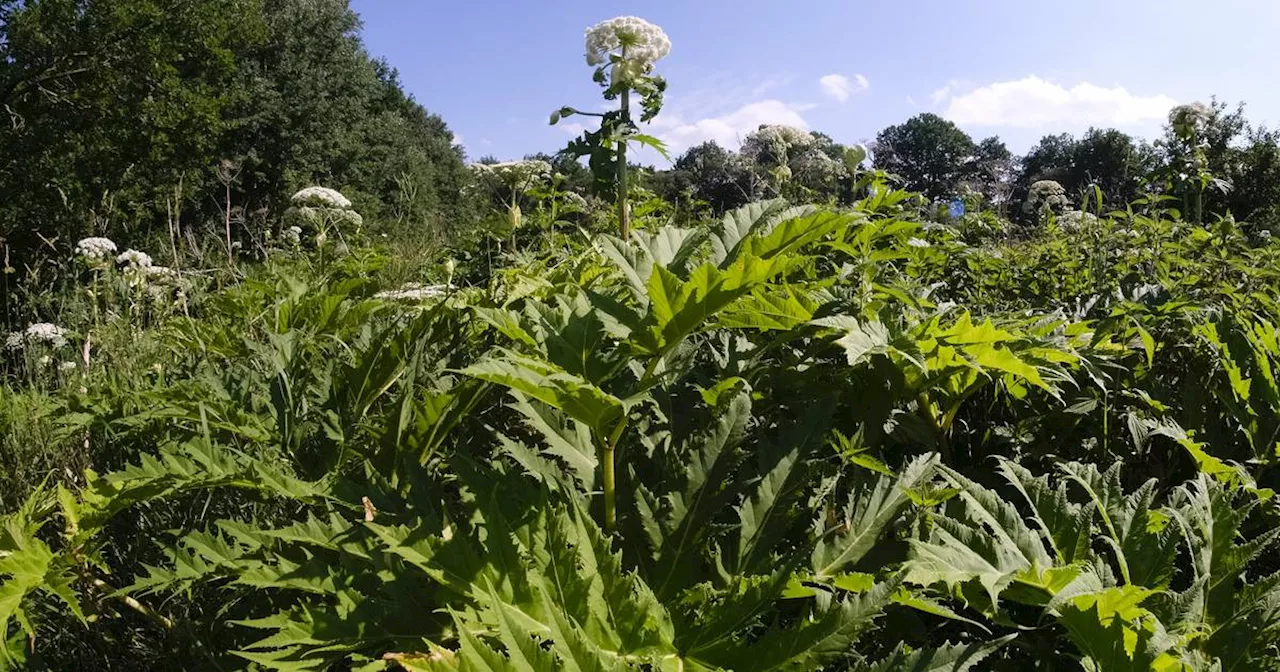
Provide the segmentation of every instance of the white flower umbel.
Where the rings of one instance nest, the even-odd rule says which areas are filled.
[[[35,323],[29,325],[24,332],[15,332],[10,334],[6,341],[6,346],[12,349],[20,348],[25,344],[46,344],[58,349],[67,345],[66,330],[56,325],[49,323]]]
[[[291,202],[297,206],[325,207],[346,210],[352,207],[352,202],[336,190],[324,187],[312,186],[303,189],[295,193],[291,198]]]
[[[18,350],[22,348],[24,341],[24,333],[21,331],[14,331],[8,333],[5,339],[5,347],[9,350]]]
[[[108,238],[102,237],[90,237],[80,240],[77,244],[75,250],[76,255],[82,258],[93,261],[100,261],[105,260],[116,254],[117,250],[116,244]]]
[[[907,240],[907,245],[917,248],[926,248],[931,247],[931,244],[926,240],[916,237],[912,237]]]
[[[483,180],[493,180],[504,186],[523,188],[548,179],[551,173],[551,167],[548,162],[539,160],[524,160],[489,164],[477,163],[470,164],[469,167],[477,178]]]
[[[76,370],[79,366],[78,362],[72,361],[63,361],[59,363],[58,368],[60,372],[65,373],[71,372]]]
[[[287,244],[293,246],[300,246],[302,230],[300,227],[295,225],[284,229],[281,233],[281,239]]]
[[[589,66],[599,66],[609,61],[612,54],[618,54],[627,60],[649,65],[667,56],[671,48],[670,40],[661,28],[640,18],[632,16],[622,16],[599,23],[585,31],[586,62]]]
[[[1201,131],[1213,119],[1213,111],[1211,107],[1201,102],[1194,102],[1189,104],[1179,105],[1171,109],[1169,116],[1170,124],[1179,136],[1188,137]]]
[[[152,266],[152,258],[147,254],[136,250],[130,249],[125,252],[120,254],[116,260],[118,264],[129,268],[138,269],[146,268]]]
[[[742,144],[740,154],[751,163],[770,170],[787,166],[792,156],[800,156],[802,151],[814,145],[816,141],[812,134],[799,128],[783,125],[766,125],[747,135]]]
[[[453,287],[449,284],[427,285],[416,283],[408,283],[398,289],[385,291],[375,294],[376,298],[387,300],[420,301],[444,298],[452,291]]]

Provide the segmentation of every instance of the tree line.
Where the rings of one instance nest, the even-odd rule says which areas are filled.
[[[1214,179],[1203,191],[1205,216],[1231,216],[1266,230],[1280,227],[1280,133],[1248,122],[1242,105],[1233,109],[1218,101],[1204,107],[1205,117],[1193,145],[1182,142],[1170,123],[1155,141],[1139,139],[1116,129],[1091,128],[1078,137],[1067,133],[1046,135],[1023,156],[1015,156],[997,136],[976,140],[953,123],[929,112],[879,131],[871,147],[870,166],[897,177],[903,187],[935,201],[974,200],[1014,221],[1032,217],[1025,207],[1034,183],[1056,181],[1076,208],[1102,194],[1105,209],[1123,209],[1126,205],[1151,194],[1178,197],[1194,176],[1187,175],[1198,157],[1200,170]],[[673,169],[652,172],[647,183],[669,201],[691,203],[717,213],[778,193],[777,166],[751,147],[757,132],[747,136],[742,152],[734,152],[709,141],[693,147],[675,159]],[[851,172],[837,164],[834,179],[804,181],[788,171],[794,188],[812,199],[841,201],[850,198]],[[826,155],[840,158],[848,150],[823,133],[813,132],[813,145]]]
[[[157,237],[197,252],[226,225],[245,248],[277,223],[292,190],[317,182],[349,193],[368,216],[415,231],[446,226],[462,214],[458,195],[466,177],[462,152],[442,118],[430,113],[403,90],[393,67],[368,55],[359,37],[360,20],[344,0],[0,0],[0,194],[0,227],[10,268],[19,271],[37,262],[40,250],[75,244],[76,238],[98,234],[135,242]]]

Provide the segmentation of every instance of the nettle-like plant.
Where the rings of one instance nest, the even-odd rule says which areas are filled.
[[[586,31],[586,61],[595,69],[593,78],[604,90],[605,100],[619,100],[620,109],[602,113],[587,112],[567,106],[552,113],[549,121],[553,125],[572,114],[599,117],[600,125],[597,130],[585,132],[565,150],[575,157],[588,156],[597,190],[616,196],[620,237],[625,240],[630,237],[630,218],[627,149],[630,142],[650,147],[665,155],[664,144],[655,137],[640,133],[637,123],[651,121],[660,111],[666,86],[665,80],[653,72],[654,64],[669,53],[672,44],[661,28],[637,17],[618,17],[593,26]],[[633,115],[632,93],[638,96],[639,115]]]

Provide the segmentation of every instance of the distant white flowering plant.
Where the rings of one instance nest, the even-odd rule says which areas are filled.
[[[130,249],[119,255],[116,259],[117,264],[125,268],[142,269],[152,266],[152,259],[148,254],[132,249]]]
[[[89,261],[96,262],[105,261],[115,255],[118,248],[112,240],[104,237],[89,237],[81,240],[77,243],[75,250],[76,256]]]
[[[299,226],[295,225],[285,228],[281,233],[281,240],[291,246],[295,247],[300,246],[302,230]]]
[[[1211,107],[1201,102],[1195,102],[1187,104],[1179,105],[1172,108],[1169,114],[1169,121],[1176,135],[1184,139],[1193,137],[1202,133],[1207,125],[1212,121],[1214,114]]]
[[[1217,176],[1211,171],[1206,150],[1208,146],[1206,136],[1218,113],[1214,106],[1196,102],[1172,107],[1168,118],[1174,141],[1170,143],[1171,155],[1171,174],[1175,176],[1175,189],[1182,194],[1185,212],[1189,213],[1193,222],[1203,222],[1203,193],[1210,188],[1225,193],[1233,188],[1232,182]]]
[[[563,118],[574,115],[599,117],[599,129],[586,131],[569,145],[566,151],[576,157],[590,156],[589,164],[598,188],[616,196],[620,234],[627,239],[630,229],[629,188],[626,159],[629,142],[649,146],[666,157],[665,145],[655,137],[641,133],[637,124],[651,121],[660,112],[666,87],[666,81],[653,72],[655,63],[670,54],[671,41],[661,28],[638,17],[622,16],[599,23],[585,30],[586,64],[595,68],[593,78],[603,89],[604,98],[609,101],[620,100],[620,108],[602,114],[565,106],[552,113],[549,123],[556,124]],[[636,119],[632,114],[632,93],[637,96],[640,113]]]
[[[438,299],[446,297],[453,289],[452,285],[448,284],[427,285],[419,283],[408,283],[395,290],[388,290],[375,294],[375,298],[387,300],[410,301],[422,301]]]
[[[359,231],[363,224],[363,217],[352,208],[352,201],[334,189],[312,185],[297,192],[291,198],[292,207],[284,212],[284,221],[289,226],[286,230],[297,228],[300,234],[305,227],[316,231],[315,241],[321,246],[327,239],[329,231],[336,231],[340,237],[344,230]]]
[[[815,135],[803,129],[785,125],[762,125],[743,140],[740,154],[749,167],[770,178],[778,193],[786,191],[799,191],[802,196],[804,189],[817,189],[831,186],[839,179],[849,174],[845,154],[852,150],[843,150],[827,138]],[[865,149],[859,157],[855,152],[855,165],[865,158]],[[797,187],[786,189],[793,181]],[[832,154],[841,157],[838,161]]]
[[[1077,210],[1069,210],[1058,216],[1057,221],[1059,227],[1066,231],[1077,231],[1097,223],[1099,218],[1094,214]]]
[[[1065,188],[1058,182],[1051,180],[1041,180],[1030,184],[1027,197],[1022,206],[1024,214],[1034,217],[1040,222],[1052,214],[1060,214],[1068,210],[1069,204]]]
[[[342,194],[336,190],[329,188],[317,186],[312,186],[300,190],[291,197],[291,203],[296,206],[303,206],[340,209],[347,210],[352,208],[352,202]]]
[[[541,160],[524,160],[489,164],[475,163],[469,165],[475,183],[490,191],[501,203],[505,208],[508,227],[513,231],[519,228],[522,222],[521,199],[529,190],[544,183],[550,178],[552,171],[550,164]]]
[[[6,348],[13,350],[20,349],[27,345],[42,344],[57,348],[67,346],[66,330],[51,323],[32,323],[23,331],[10,332],[7,336],[5,342]]]

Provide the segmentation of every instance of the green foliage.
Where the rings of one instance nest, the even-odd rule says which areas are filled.
[[[23,295],[23,324],[0,366],[0,462],[6,469],[0,536],[0,669],[144,669],[383,670],[1274,670],[1280,657],[1280,564],[1275,563],[1280,417],[1280,248],[1254,225],[1203,216],[1225,207],[1214,182],[1239,151],[1266,162],[1268,135],[1241,149],[1242,118],[1212,106],[1173,127],[1156,162],[1195,170],[1137,197],[1152,157],[1116,132],[1042,141],[1015,179],[1012,155],[994,137],[979,143],[928,114],[881,133],[872,170],[864,153],[819,134],[765,126],[737,154],[702,145],[679,159],[673,172],[627,181],[626,142],[645,142],[627,105],[636,93],[640,121],[656,116],[665,86],[645,61],[608,42],[590,58],[607,97],[622,106],[573,148],[620,189],[622,236],[605,235],[602,208],[579,197],[589,169],[552,156],[550,180],[504,186],[510,246],[495,254],[486,230],[448,252],[365,247],[364,229],[422,226],[464,190],[459,158],[443,125],[402,94],[393,72],[365,55],[345,2],[283,2],[226,7],[185,6],[166,27],[151,5],[1,1],[1,94],[22,113],[45,113],[59,134],[30,176],[0,163],[4,184],[67,180],[78,162],[123,148],[146,182],[109,170],[97,181],[78,178],[49,230],[71,238],[88,232],[75,216],[116,191],[136,207],[127,223],[104,211],[97,232],[154,220],[158,193],[182,211],[212,179],[246,215],[231,224],[244,244],[264,240],[291,188],[317,179],[348,190],[369,216],[338,227],[298,208],[292,214],[335,240],[273,238],[254,253],[263,263],[224,263],[178,214],[164,271],[68,256],[61,238],[30,273],[53,289]],[[206,129],[142,158],[104,91],[123,82],[121,111],[144,115],[146,130]],[[1064,180],[1060,189],[1037,189],[1045,225],[1012,233],[1003,220],[1029,178]],[[58,57],[88,37],[140,40],[136,63],[115,44],[87,53],[84,73]],[[941,216],[932,201],[963,196],[968,213]],[[54,316],[61,326],[35,342],[25,327]],[[7,130],[27,153],[46,131]],[[1231,167],[1263,194],[1264,168]],[[60,99],[76,96],[96,115],[73,115]],[[53,97],[39,100],[26,89],[40,74]],[[773,193],[827,205],[756,200]],[[167,67],[188,58],[200,66],[179,74]]]

